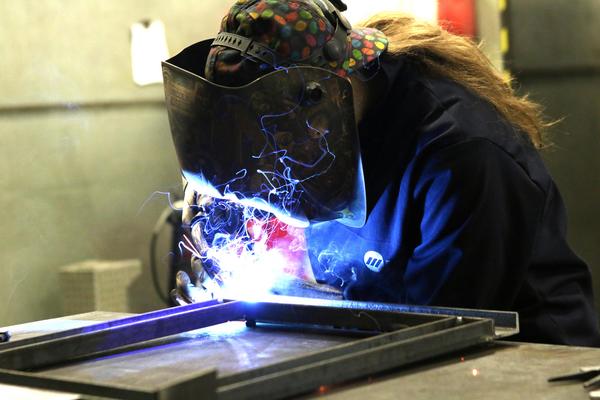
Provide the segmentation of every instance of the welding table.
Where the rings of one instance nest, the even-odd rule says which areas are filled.
[[[492,343],[436,358],[348,384],[322,390],[302,398],[342,399],[349,400],[366,398],[379,400],[404,398],[417,399],[479,399],[483,398],[506,399],[588,399],[588,394],[579,383],[550,384],[546,381],[548,377],[575,371],[581,366],[599,364],[600,349],[496,341]],[[84,378],[91,375],[120,380],[132,379],[132,373],[139,379],[150,381],[171,378],[182,372],[188,373],[195,368],[203,368],[208,363],[217,363],[226,371],[268,363],[270,357],[291,357],[304,351],[324,348],[344,342],[348,338],[290,331],[284,335],[270,334],[257,338],[255,328],[247,328],[243,322],[230,322],[209,328],[221,338],[217,342],[211,341],[211,349],[201,345],[211,340],[202,330],[188,332],[167,339],[151,352],[132,352],[126,357],[104,357],[79,365],[53,368],[53,375]],[[88,325],[121,317],[126,314],[99,312],[88,313],[9,327],[13,342],[55,331]],[[16,391],[7,386],[0,386],[0,398],[5,399],[8,392],[15,396]],[[70,395],[51,397],[46,394],[38,398],[66,399],[87,398]],[[30,393],[20,398],[35,399]]]

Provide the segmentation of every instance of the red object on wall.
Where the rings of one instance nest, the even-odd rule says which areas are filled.
[[[474,38],[476,34],[476,19],[475,0],[438,0],[438,20],[440,25],[445,29],[453,33],[469,37]]]

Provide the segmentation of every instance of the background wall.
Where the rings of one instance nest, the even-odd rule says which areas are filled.
[[[523,93],[531,93],[532,98],[542,103],[550,117],[556,119],[565,118],[552,131],[549,137],[552,144],[543,154],[546,162],[560,189],[567,207],[569,219],[569,240],[576,252],[589,263],[594,277],[597,309],[600,309],[600,35],[598,31],[600,24],[600,0],[514,0],[509,2],[509,14],[511,45],[509,65],[518,79]]]
[[[142,206],[154,191],[180,192],[179,172],[171,141],[161,84],[138,88],[131,79],[129,25],[145,18],[157,18],[163,20],[171,54],[196,41],[213,36],[230,2],[221,0],[203,1],[180,0],[173,2],[154,0],[20,0],[0,3],[0,227],[0,326],[57,316],[61,313],[60,294],[56,271],[62,265],[90,258],[114,259],[142,258],[145,272],[130,291],[134,311],[143,311],[161,306],[151,286],[147,257],[150,232],[160,212],[168,203],[163,196],[155,197]],[[159,259],[164,268],[167,259]]]

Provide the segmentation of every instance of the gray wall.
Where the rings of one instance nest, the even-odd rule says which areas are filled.
[[[171,142],[161,85],[139,88],[131,79],[129,26],[143,18],[159,18],[164,22],[171,54],[194,42],[214,35],[230,2],[219,0],[202,1],[180,0],[173,2],[157,0],[21,0],[0,1],[0,225],[0,326],[61,315],[60,294],[56,271],[62,265],[90,258],[116,259],[127,258],[142,258],[145,272],[131,290],[134,311],[143,311],[161,306],[151,287],[147,258],[150,232],[159,213],[167,204],[165,197],[155,197],[142,208],[145,200],[155,191],[180,192],[179,172]]]
[[[476,0],[475,4],[476,8],[476,18],[477,38],[481,44],[481,48],[486,55],[492,62],[495,67],[499,70],[503,70],[504,66],[503,61],[503,55],[501,51],[501,15],[499,0]]]
[[[597,309],[600,309],[600,31],[600,0],[515,0],[510,3],[512,55],[512,68],[518,77],[522,92],[530,92],[532,97],[546,106],[548,116],[565,119],[552,130],[549,140],[554,144],[543,152],[546,162],[562,193],[569,213],[569,238],[572,246],[590,265],[594,277]]]

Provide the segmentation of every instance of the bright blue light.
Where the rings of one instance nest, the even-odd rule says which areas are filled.
[[[38,321],[7,328],[2,328],[2,330],[9,330],[12,336],[16,337],[20,335],[30,335],[34,333],[50,333],[68,330],[87,326],[97,324],[99,321],[72,319],[55,319],[51,320],[46,320]]]
[[[225,323],[216,325],[192,331],[189,331],[178,335],[182,337],[194,338],[208,335],[216,337],[224,337],[235,336],[244,331],[248,329],[247,328],[244,321],[233,321]]]

